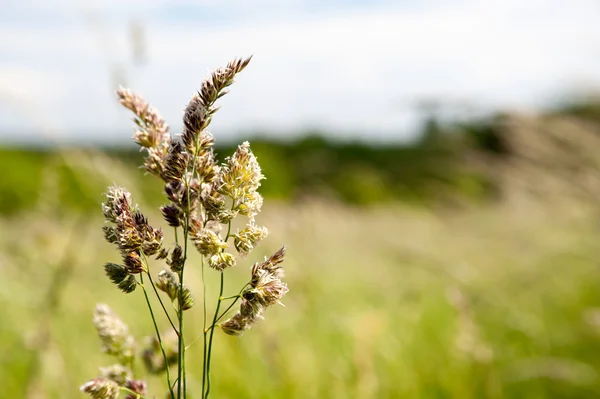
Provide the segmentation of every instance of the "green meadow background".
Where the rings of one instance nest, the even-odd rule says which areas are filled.
[[[600,101],[573,103],[536,115],[508,113],[446,124],[432,117],[423,123],[421,139],[408,146],[329,142],[315,131],[296,141],[281,142],[248,137],[267,178],[262,188],[266,200],[258,221],[269,228],[271,235],[227,276],[226,293],[235,294],[249,274],[250,265],[286,243],[289,253],[285,264],[290,291],[284,299],[285,307],[270,308],[262,321],[240,338],[216,334],[212,393],[215,398],[583,398],[600,397]],[[133,148],[0,148],[0,385],[2,398],[82,398],[78,386],[98,374],[98,367],[112,364],[112,359],[102,353],[91,321],[95,303],[106,303],[124,319],[142,347],[152,328],[141,291],[123,295],[104,276],[103,263],[118,260],[118,254],[103,239],[100,205],[105,187],[115,182],[126,187],[154,226],[163,225],[157,207],[166,202],[159,182],[138,168],[143,156]],[[187,353],[192,398],[200,391],[201,345],[194,344]],[[202,310],[198,305],[187,313],[188,342],[202,333]],[[202,296],[198,256],[193,256],[186,279],[198,299]],[[163,398],[166,391],[161,378],[149,378],[150,397]],[[213,305],[218,294],[214,283],[217,276],[208,270],[208,297]],[[221,159],[233,151],[235,143],[217,147]],[[151,266],[156,274],[163,267],[158,261]],[[173,241],[172,233],[166,230],[165,243]],[[138,376],[144,376],[144,368],[138,363]]]

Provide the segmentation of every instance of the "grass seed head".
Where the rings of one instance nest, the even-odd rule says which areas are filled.
[[[118,288],[125,293],[130,293],[134,291],[136,289],[137,285],[137,281],[134,275],[130,274],[127,278],[120,283],[118,284]]]
[[[173,301],[177,298],[179,289],[178,279],[174,273],[168,270],[163,270],[159,272],[157,280],[155,284],[156,288],[166,293],[169,298]]]
[[[167,260],[167,263],[172,271],[179,274],[182,270],[184,262],[183,250],[182,247],[176,244],[174,249],[172,250],[170,259]]]
[[[117,93],[121,104],[134,113],[134,122],[136,123],[137,129],[134,134],[134,141],[147,151],[144,166],[149,173],[161,178],[164,176],[165,162],[171,141],[169,130],[167,125],[156,109],[150,106],[141,96],[134,94],[129,89],[120,88]]]
[[[130,380],[130,379],[125,382],[124,386],[133,392],[129,392],[125,399],[140,399],[146,395],[147,385],[144,380]]]
[[[220,252],[211,256],[208,260],[208,266],[216,270],[222,271],[228,268],[232,267],[236,264],[236,260],[235,256],[229,253],[225,252]]]
[[[129,276],[129,272],[128,268],[122,265],[117,264],[108,262],[104,265],[105,273],[110,279],[114,284],[119,284]]]
[[[240,255],[245,256],[249,254],[251,250],[255,247],[257,243],[267,237],[268,231],[266,227],[257,227],[252,220],[251,223],[247,224],[246,227],[234,235],[234,245],[236,249]]]
[[[171,227],[177,228],[183,225],[182,223],[183,215],[182,211],[175,206],[176,205],[170,204],[172,205],[167,205],[160,208],[164,219],[168,224]]]
[[[116,399],[119,394],[119,385],[115,382],[109,379],[100,377],[89,381],[84,384],[80,387],[81,392],[86,393],[94,399]]]
[[[203,255],[207,256],[211,256],[219,253],[227,248],[228,244],[221,239],[218,234],[209,229],[205,228],[197,232],[193,238],[192,237],[194,244],[199,252]]]
[[[123,255],[123,261],[124,265],[127,269],[130,274],[138,274],[145,270],[140,256],[138,252],[133,251]]]
[[[103,344],[103,351],[118,358],[122,364],[127,364],[133,358],[135,342],[133,336],[130,335],[127,325],[106,305],[99,303],[96,307],[93,319],[97,332]]]
[[[100,376],[111,380],[115,382],[120,386],[124,385],[127,380],[131,378],[131,370],[127,367],[123,365],[119,364],[115,364],[107,367],[100,367]]]

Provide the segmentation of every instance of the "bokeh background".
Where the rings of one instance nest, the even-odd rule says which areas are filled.
[[[141,94],[162,112],[176,135],[181,129],[182,110],[209,71],[236,57],[255,56],[224,99],[211,127],[221,159],[232,153],[239,142],[249,140],[267,178],[261,189],[266,201],[258,221],[269,228],[271,236],[231,273],[233,282],[243,282],[252,263],[285,243],[288,248],[286,306],[268,310],[266,319],[239,339],[217,334],[212,393],[219,398],[582,398],[600,396],[600,29],[598,1],[513,0],[403,1],[326,0],[172,1],[5,0],[0,7],[0,386],[6,398],[80,398],[79,385],[98,374],[98,368],[112,363],[101,351],[91,320],[95,303],[108,303],[127,323],[139,340],[153,332],[141,293],[120,294],[103,274],[103,264],[119,257],[103,239],[100,206],[106,186],[115,183],[127,187],[155,226],[161,221],[158,207],[165,202],[160,184],[138,167],[143,160],[131,138],[131,116],[119,107],[113,90],[122,84]],[[199,389],[201,347],[190,347],[190,390]],[[201,307],[187,313],[190,338],[201,334]],[[191,265],[187,283],[201,297],[200,269]],[[150,377],[150,392],[160,398],[165,391],[161,378]],[[212,283],[209,298],[219,294]]]

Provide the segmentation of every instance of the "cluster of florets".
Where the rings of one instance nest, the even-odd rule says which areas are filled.
[[[118,247],[123,260],[123,264],[108,263],[104,266],[106,274],[121,290],[127,293],[135,291],[137,281],[135,275],[145,271],[143,258],[157,254],[162,249],[163,231],[150,226],[147,219],[136,207],[131,204],[131,194],[124,189],[116,186],[110,186],[107,191],[106,200],[101,206],[107,223],[103,226],[106,240]]]
[[[145,165],[147,171],[163,180],[165,193],[170,203],[161,207],[162,215],[170,227],[182,227],[188,231],[191,241],[210,267],[221,272],[236,264],[236,256],[228,251],[230,245],[227,240],[233,237],[233,246],[240,256],[247,256],[268,234],[267,228],[256,224],[255,219],[261,210],[263,199],[258,190],[264,177],[259,164],[248,142],[244,142],[223,164],[218,166],[213,148],[214,137],[206,130],[216,110],[215,101],[227,93],[226,88],[233,83],[235,75],[243,70],[249,62],[249,58],[244,60],[238,59],[212,73],[189,102],[184,113],[184,128],[180,140],[175,140],[170,137],[167,126],[158,113],[140,97],[122,88],[118,93],[121,103],[135,114],[135,122],[138,128],[133,138],[147,153]],[[221,325],[224,331],[230,334],[239,334],[261,317],[265,308],[279,301],[287,291],[287,286],[281,279],[283,272],[279,265],[283,260],[284,252],[283,248],[270,258],[254,265],[250,283],[243,293],[242,302],[239,313]],[[157,287],[163,291],[174,301],[182,301],[181,306],[192,305],[184,298],[191,298],[189,290],[179,293],[176,275],[180,274],[184,262],[180,247],[176,246],[169,258],[166,254],[158,255],[166,258],[171,270],[163,270],[159,275]],[[222,225],[230,226],[233,219],[239,215],[247,216],[247,220],[243,228],[231,234],[229,227],[224,238]]]
[[[180,272],[184,261],[181,247],[177,246],[170,252],[162,247],[163,231],[150,226],[146,217],[131,202],[131,194],[124,189],[116,186],[110,186],[108,190],[102,207],[106,222],[103,227],[106,240],[116,245],[121,253],[123,263],[119,264],[109,262],[104,265],[105,272],[110,279],[118,288],[127,293],[134,291],[138,283],[135,275],[143,272],[149,273],[147,266],[147,257],[155,255],[159,259],[166,259],[166,263],[175,271]],[[175,273],[165,270],[168,275],[168,281],[164,275],[159,275],[159,282],[156,287],[167,293],[171,301],[178,301],[184,310],[191,308],[194,303],[194,299],[188,288],[179,284]],[[181,289],[183,294],[178,294]]]
[[[165,159],[167,155],[171,140],[168,126],[158,112],[139,96],[134,94],[128,89],[121,88],[117,91],[121,104],[133,112],[137,116],[134,120],[137,126],[137,129],[134,134],[134,141],[139,145],[146,150],[148,154],[144,165],[147,171],[157,176],[161,176],[164,172],[163,167]]]
[[[184,128],[180,138],[172,138],[167,125],[158,112],[141,97],[122,87],[117,93],[121,104],[133,112],[136,126],[134,140],[146,153],[144,164],[146,171],[162,180],[168,203],[160,208],[164,219],[171,228],[182,228],[185,237],[199,252],[208,266],[222,273],[236,264],[236,254],[245,258],[268,233],[267,227],[256,225],[256,217],[261,211],[263,199],[258,190],[264,177],[258,162],[247,141],[239,145],[234,154],[218,165],[214,149],[214,137],[206,130],[218,108],[214,105],[219,98],[226,94],[236,75],[248,65],[249,59],[238,59],[215,71],[204,81],[185,109],[183,120]],[[165,293],[180,311],[189,309],[195,302],[189,289],[182,283],[187,254],[187,241],[183,249],[178,243],[171,249],[163,247],[163,231],[150,226],[147,219],[132,202],[130,193],[121,187],[113,186],[108,189],[102,208],[105,218],[104,234],[107,241],[117,246],[122,258],[122,263],[108,263],[103,267],[110,280],[126,293],[132,292],[142,281],[143,274],[147,274],[152,285]],[[122,388],[132,395],[145,393],[145,382],[131,379],[129,365],[133,357],[133,339],[128,335],[126,326],[103,304],[97,308],[94,321],[107,353],[117,356],[120,361],[119,365],[101,370],[100,376],[82,386],[81,390],[96,398],[114,398]],[[282,248],[264,262],[255,264],[252,268],[251,279],[240,295],[241,303],[239,313],[220,325],[226,334],[239,335],[261,317],[266,308],[279,302],[288,289],[282,280],[283,272],[281,265],[286,251]],[[161,343],[152,340],[141,356],[150,372],[157,372],[167,369],[170,362],[177,360],[178,348],[168,344],[166,339]],[[148,265],[150,256],[169,265],[153,280]],[[238,216],[244,216],[243,227],[234,232],[231,228],[232,220]],[[180,343],[177,330],[173,326],[175,335],[171,335],[171,343]],[[231,237],[233,244],[232,249],[228,241]]]
[[[280,300],[288,291],[287,285],[281,280],[284,274],[281,264],[283,262],[285,253],[285,247],[283,247],[274,254],[260,263],[255,263],[252,268],[252,277],[250,282],[242,293],[242,300],[239,311],[230,319],[221,324],[220,326],[224,332],[230,335],[240,335],[262,317],[264,310],[268,307],[275,304],[281,304]]]
[[[100,367],[99,376],[89,381],[80,387],[81,391],[88,394],[95,399],[115,399],[123,388],[128,394],[127,399],[139,396],[144,396],[146,392],[146,383],[142,380],[136,380],[132,378],[131,366],[135,353],[135,339],[129,332],[127,325],[107,306],[103,304],[98,304],[95,311],[93,321],[99,337],[103,344],[103,351],[117,359],[118,363],[107,367]]]
[[[215,71],[203,83],[198,93],[193,96],[184,112],[184,128],[180,141],[169,137],[167,126],[156,111],[140,97],[125,89],[120,89],[118,93],[121,103],[135,113],[136,132],[133,139],[147,152],[145,166],[147,171],[163,180],[165,193],[170,203],[160,208],[164,218],[170,227],[182,227],[189,231],[189,236],[197,249],[206,259],[211,268],[222,271],[235,265],[237,259],[232,253],[226,252],[230,245],[225,242],[230,236],[222,237],[222,225],[227,225],[239,214],[249,217],[244,229],[231,235],[234,239],[234,247],[240,255],[245,256],[268,234],[267,228],[255,225],[255,217],[260,211],[263,200],[257,190],[264,178],[259,165],[247,142],[240,145],[235,153],[222,165],[217,164],[213,147],[214,139],[211,133],[206,130],[217,108],[214,103],[227,92],[226,88],[233,83],[235,75],[243,70],[249,62],[249,58],[244,60],[238,59]],[[178,275],[177,263],[170,265],[172,271]]]

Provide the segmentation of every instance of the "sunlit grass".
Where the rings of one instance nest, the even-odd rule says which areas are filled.
[[[588,397],[600,394],[600,333],[589,321],[600,301],[599,236],[594,209],[576,203],[547,200],[482,206],[456,211],[419,209],[394,204],[375,208],[354,208],[327,202],[306,202],[294,205],[269,202],[259,220],[270,228],[276,243],[268,239],[232,274],[231,289],[243,281],[251,264],[285,241],[289,250],[286,266],[290,292],[284,300],[286,307],[269,309],[265,315],[269,322],[260,322],[241,339],[218,334],[213,367],[215,397],[257,398],[516,397]],[[5,397],[43,397],[80,398],[78,386],[97,372],[97,365],[111,363],[111,359],[101,354],[91,319],[95,302],[103,302],[115,309],[138,337],[152,331],[140,292],[127,299],[103,275],[102,263],[116,256],[102,239],[100,211],[94,216],[59,216],[42,210],[0,221],[0,270],[2,274],[0,340],[0,383]],[[189,316],[189,337],[201,335],[201,309],[191,309]],[[200,290],[200,271],[193,257],[186,278],[193,289]],[[189,370],[202,369],[201,344],[188,352]],[[53,279],[60,282],[55,309],[49,309],[47,302]],[[192,374],[188,385],[191,393],[201,390],[201,376]],[[150,379],[150,392],[161,392],[161,379]],[[44,348],[39,355],[39,373],[31,373],[37,348]]]

